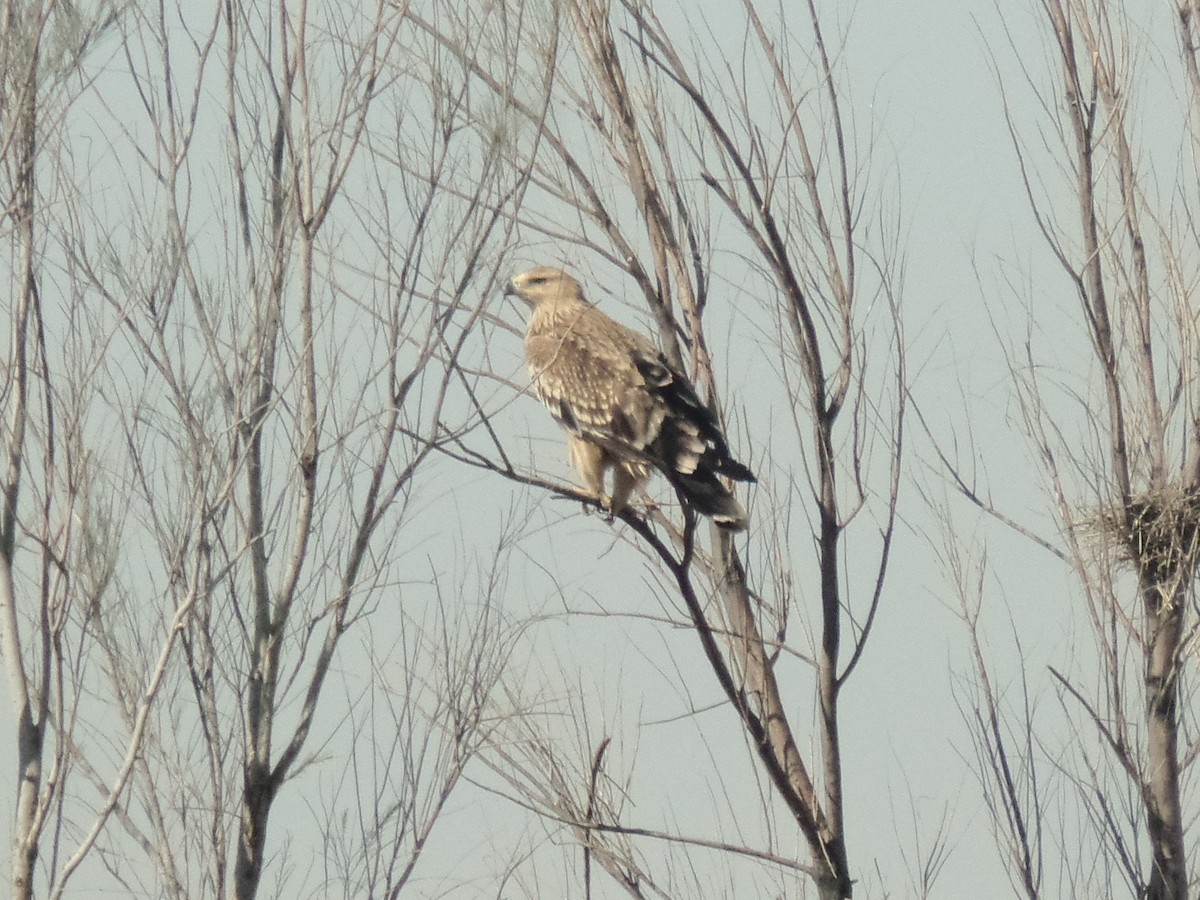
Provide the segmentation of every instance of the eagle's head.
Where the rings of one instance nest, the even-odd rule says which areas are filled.
[[[504,294],[517,296],[531,307],[535,308],[545,303],[582,301],[581,283],[558,268],[540,266],[513,277],[506,286]]]

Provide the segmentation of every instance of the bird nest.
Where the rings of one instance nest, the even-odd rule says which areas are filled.
[[[1116,544],[1122,557],[1144,577],[1157,582],[1182,576],[1189,580],[1195,576],[1200,552],[1200,490],[1169,490],[1135,496],[1125,508],[1109,508],[1082,525],[1093,528],[1103,537]]]

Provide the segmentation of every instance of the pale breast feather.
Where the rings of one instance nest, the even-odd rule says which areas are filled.
[[[605,445],[611,450],[641,452],[655,440],[667,411],[648,385],[639,360],[651,347],[634,346],[622,329],[597,327],[616,323],[579,315],[577,309],[571,317],[540,316],[531,325],[526,340],[527,361],[536,394],[562,427],[574,435]]]

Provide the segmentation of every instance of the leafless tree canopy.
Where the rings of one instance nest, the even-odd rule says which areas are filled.
[[[514,189],[481,143],[451,127],[457,102],[453,66],[439,85],[410,76],[439,66],[437,48],[406,31],[405,11],[390,4],[352,10],[331,4],[77,5],[51,2],[4,5],[4,151],[11,343],[4,369],[6,462],[0,635],[18,739],[11,885],[14,897],[64,893],[86,860],[134,894],[254,897],[268,867],[271,813],[297,775],[335,748],[346,764],[310,817],[325,829],[352,808],[363,827],[340,833],[325,877],[350,893],[393,894],[404,884],[442,807],[479,743],[486,700],[510,647],[485,580],[442,586],[452,572],[409,553],[404,536],[419,471],[439,445],[478,425],[478,413],[459,395],[456,358],[479,316],[491,276],[482,249],[505,238],[497,201]],[[276,891],[307,890],[314,873],[280,865],[268,876]],[[363,664],[344,672],[336,660],[348,653]]]
[[[1070,727],[1063,736],[1060,717],[1038,708],[1040,673],[1022,665],[1020,699],[1005,701],[981,634],[982,565],[955,551],[950,555],[973,647],[977,679],[967,702],[985,794],[1015,888],[1021,896],[1132,896],[1178,900],[1195,895],[1199,852],[1186,777],[1198,747],[1190,691],[1195,668],[1197,527],[1200,451],[1197,383],[1195,173],[1176,169],[1173,143],[1146,125],[1158,59],[1183,99],[1176,109],[1185,156],[1194,156],[1198,87],[1195,5],[1178,3],[1176,46],[1147,48],[1144,24],[1121,4],[1047,0],[1038,10],[1047,50],[1044,59],[1017,42],[1013,30],[993,49],[1010,132],[1037,232],[1057,264],[1057,281],[1032,291],[1030,304],[1047,303],[1047,322],[1060,296],[1070,298],[1083,368],[1071,366],[1061,344],[1045,355],[1031,338],[1008,352],[1022,422],[1049,484],[1061,538],[1040,541],[1070,568],[1079,623],[1093,640],[1055,658],[1046,673]],[[996,505],[969,494],[987,512],[1011,523]],[[1076,835],[1075,846],[1057,847],[1053,833]]]
[[[629,540],[651,559],[662,590],[694,632],[766,786],[766,816],[783,811],[810,858],[801,865],[825,897],[849,897],[854,879],[846,847],[839,697],[862,655],[880,602],[896,523],[905,392],[897,300],[896,255],[886,202],[875,193],[866,166],[870,138],[844,107],[836,36],[829,44],[814,7],[788,21],[805,35],[777,42],[783,23],[749,2],[738,13],[741,38],[729,44],[700,27],[681,36],[649,3],[578,2],[547,6],[517,24],[501,11],[469,26],[501,43],[505,34],[519,34],[518,60],[539,59],[545,80],[497,76],[499,61],[477,49],[460,57],[485,93],[479,108],[506,101],[512,120],[507,164],[529,175],[523,206],[516,213],[524,257],[580,273],[594,302],[634,296],[673,365],[690,373],[737,443],[750,447],[764,481],[751,495],[753,527],[744,546],[722,532],[703,536],[691,511],[656,492],[645,511],[623,515]],[[566,799],[558,766],[543,772],[553,783],[525,788],[535,806],[571,823],[583,847],[635,895],[642,896],[632,856],[614,874],[613,848],[598,843],[586,804]],[[557,493],[582,497],[514,464],[512,447],[474,445],[458,454],[462,460]],[[723,363],[734,335],[754,342],[753,390],[762,405],[743,406],[744,390],[725,385]],[[441,19],[423,24],[452,53],[469,23]],[[793,719],[796,702],[811,704],[817,719],[811,735]],[[742,845],[741,853],[775,858],[788,855],[773,845]],[[787,425],[765,441],[771,419]],[[750,74],[731,68],[735,58],[747,61]]]
[[[1013,449],[977,408],[944,430],[923,403],[929,383],[910,369],[904,295],[906,210],[850,35],[863,24],[833,4],[741,2],[707,10],[654,0],[144,2],[0,0],[0,230],[6,330],[0,370],[0,657],[13,737],[3,797],[14,898],[82,896],[93,889],[151,897],[635,896],[932,897],[956,844],[954,808],[928,823],[903,776],[871,797],[854,749],[882,740],[869,711],[881,684],[869,661],[882,629],[911,615],[910,595],[944,582],[956,597],[967,672],[954,674],[966,753],[1014,896],[1189,898],[1200,886],[1193,766],[1200,750],[1194,706],[1200,487],[1197,157],[1200,141],[1200,3],[1172,4],[1170,42],[1112,0],[1038,0],[1038,44],[1009,8],[978,24],[990,53],[995,118],[1008,126],[1013,167],[1051,276],[1006,265],[991,325],[1007,364],[1014,422],[1033,453],[1054,527],[981,487],[975,467]],[[646,333],[689,379],[759,483],[731,485],[750,520],[741,534],[713,527],[662,479],[652,479],[613,520],[567,474],[562,434],[531,398],[521,356],[522,312],[499,296],[505,279],[537,264],[567,269],[605,312]],[[1005,583],[986,542],[998,533],[1063,570],[1064,637],[1047,659],[1026,620],[999,621]],[[1174,90],[1178,137],[1169,156],[1145,115],[1147,83]],[[870,845],[871,820],[903,805],[895,849]],[[917,569],[931,542],[941,555],[915,588],[894,562]],[[911,723],[941,742],[941,721]]]

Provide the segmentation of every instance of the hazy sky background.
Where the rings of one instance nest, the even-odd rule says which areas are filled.
[[[1024,341],[1031,304],[1038,316],[1029,334],[1036,349],[1070,370],[1079,339],[1067,336],[1076,302],[1034,228],[1004,116],[1001,78],[1019,124],[1035,129],[1038,111],[1012,52],[1015,45],[1037,79],[1050,65],[1036,2],[858,0],[853,6],[825,2],[824,26],[832,45],[845,32],[843,77],[861,159],[869,161],[872,200],[900,224],[904,271],[902,300],[913,393],[939,441],[972,436],[979,481],[1013,517],[1054,538],[1049,495],[1020,432],[1001,340]],[[512,666],[548,709],[573,692],[586,696],[589,730],[615,738],[608,765],[613,774],[633,770],[625,824],[655,826],[672,821],[683,834],[757,842],[762,828],[750,751],[722,699],[693,634],[638,615],[678,617],[673,599],[658,590],[641,554],[594,515],[564,516],[565,504],[442,461],[422,476],[403,539],[415,574],[405,589],[406,615],[418,620],[439,602],[422,574],[450,559],[465,570],[485,566],[506,526],[520,524],[502,583],[503,612],[513,623],[537,615]],[[951,852],[934,896],[983,900],[1012,897],[982,808],[968,731],[953,694],[971,675],[964,633],[939,555],[944,527],[919,490],[942,500],[944,485],[915,415],[907,421],[908,456],[891,577],[867,655],[843,694],[842,725],[849,850],[859,898],[909,897],[905,857],[932,841],[944,821]],[[951,529],[967,546],[986,540],[991,577],[986,581],[986,619],[997,675],[1011,679],[1017,671],[1011,634],[1016,630],[1031,672],[1086,657],[1086,638],[1071,629],[1073,595],[1063,565],[1029,542],[985,522],[958,503]],[[493,896],[515,846],[544,853],[548,884],[561,850],[548,844],[536,823],[480,788],[468,785],[456,794],[418,869],[417,896]],[[1137,114],[1165,127],[1152,131],[1163,172],[1179,164],[1177,98],[1165,77],[1175,52],[1172,3],[1135,0],[1125,6],[1143,25],[1144,92]],[[570,478],[560,435],[536,400],[524,396],[503,408],[514,449],[533,448],[544,474]],[[783,664],[783,686],[800,740],[813,733],[809,681],[801,664]],[[285,824],[314,811],[317,793],[285,790],[272,821],[271,845],[282,847]],[[524,379],[519,337],[496,330],[489,352],[499,373]],[[728,383],[754,416],[752,353],[729,354]],[[533,244],[514,249],[514,267],[555,260],[553,248]],[[698,4],[713,32],[722,33],[727,2]],[[605,309],[630,322],[637,313],[619,304],[622,287],[610,286]],[[524,311],[496,296],[494,312],[520,327]],[[725,718],[722,742],[699,740],[710,716]],[[320,853],[320,836],[311,832],[293,837],[295,848]],[[351,670],[358,662],[352,634],[337,663]],[[614,886],[599,877],[595,897],[619,897]],[[797,3],[797,32],[808,38],[807,15]],[[798,602],[813,603],[811,586],[797,584]],[[337,691],[324,698],[323,715],[335,715]],[[675,4],[662,0],[662,16],[679,15]],[[711,775],[719,769],[730,775],[723,789]],[[472,776],[494,785],[486,772],[472,770]],[[526,896],[528,886],[502,895]],[[79,884],[71,896],[90,896]]]

